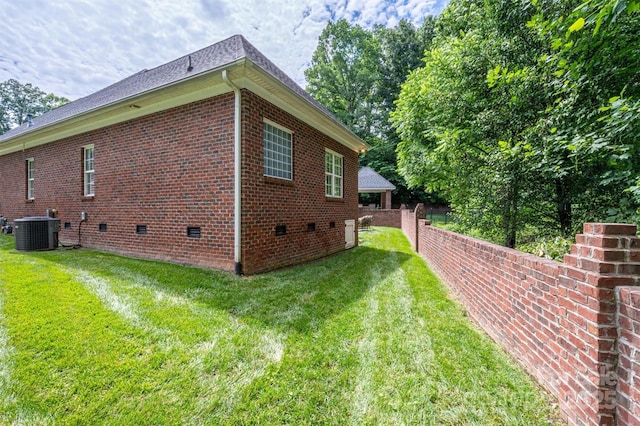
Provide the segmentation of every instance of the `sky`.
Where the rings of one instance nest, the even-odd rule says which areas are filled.
[[[141,70],[152,68],[240,33],[301,86],[305,86],[304,70],[308,68],[320,34],[329,21],[343,19],[370,29],[378,23],[392,28],[403,18],[419,26],[426,15],[441,13],[446,0],[0,0],[0,82],[15,79],[24,84],[30,83],[44,91],[74,100],[92,93]]]

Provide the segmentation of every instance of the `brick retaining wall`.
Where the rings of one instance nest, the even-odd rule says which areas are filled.
[[[417,239],[416,239],[418,227],[418,221],[425,218],[425,213],[423,204],[418,204],[413,211],[409,210],[403,210],[401,216],[401,228],[405,234],[412,244],[414,250],[418,251],[417,243]]]
[[[618,318],[618,331],[617,350],[618,354],[617,375],[611,379],[617,380],[617,421],[619,426],[636,425],[640,422],[640,294],[640,288],[626,287],[619,287],[617,291],[618,308],[617,312]]]
[[[368,216],[373,216],[372,226],[384,226],[388,227],[401,228],[402,218],[402,210],[398,209],[384,209],[380,210],[376,209],[372,209],[368,207],[359,207],[359,217]]]
[[[560,263],[475,239],[431,226],[409,212],[403,214],[402,229],[431,267],[457,295],[468,311],[469,316],[510,353],[547,389],[557,398],[563,416],[573,425],[640,424],[640,407],[636,376],[639,372],[640,289],[622,287],[640,285],[640,242],[634,225],[585,223],[583,234],[578,235],[569,255]]]

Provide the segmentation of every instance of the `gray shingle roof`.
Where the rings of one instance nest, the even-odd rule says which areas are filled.
[[[152,69],[139,72],[92,94],[57,108],[33,119],[31,128],[26,123],[20,126],[0,135],[0,143],[22,134],[35,130],[44,126],[69,119],[73,117],[132,97],[224,66],[243,58],[248,59],[270,74],[322,112],[346,129],[332,114],[274,64],[261,53],[241,35],[235,35],[225,40]],[[188,70],[189,60],[193,68]]]
[[[391,183],[372,169],[368,167],[364,167],[359,170],[358,175],[358,190],[363,193],[370,192],[379,192],[389,190],[393,190],[397,188]]]

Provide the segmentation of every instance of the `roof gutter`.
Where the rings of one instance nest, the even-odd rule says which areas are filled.
[[[235,95],[234,130],[234,175],[235,179],[234,184],[234,251],[235,275],[242,275],[241,228],[241,135],[241,93],[237,86],[228,78],[227,68],[222,71],[222,77],[224,81],[233,91]]]

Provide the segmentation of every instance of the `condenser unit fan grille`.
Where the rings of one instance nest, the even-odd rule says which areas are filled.
[[[60,220],[47,217],[27,217],[20,219],[16,219],[14,223],[14,227],[16,250],[22,251],[51,250],[55,249],[58,245],[58,233],[60,229]]]

